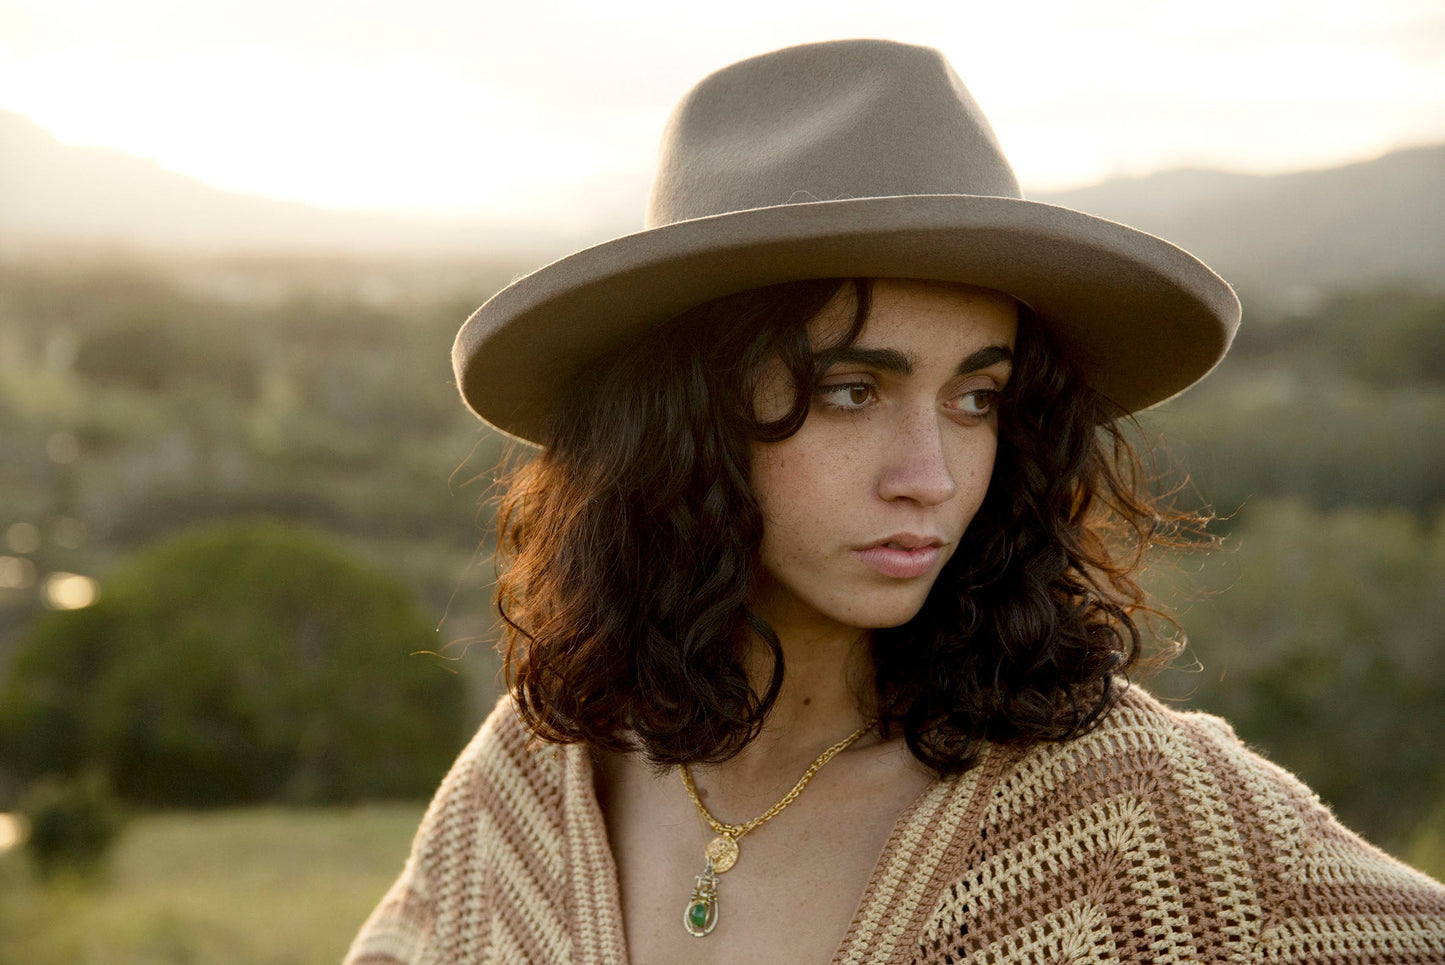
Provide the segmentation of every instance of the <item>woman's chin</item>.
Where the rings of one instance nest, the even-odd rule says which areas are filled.
[[[834,617],[837,621],[846,625],[865,630],[888,629],[904,625],[913,619],[922,608],[925,597],[915,599],[881,602],[871,605],[856,605],[848,607],[846,611]]]

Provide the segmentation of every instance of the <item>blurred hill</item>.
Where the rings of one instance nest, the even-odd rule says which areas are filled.
[[[0,110],[0,249],[23,247],[38,240],[115,242],[145,247],[313,249],[378,254],[452,253],[490,256],[526,268],[590,243],[635,229],[630,210],[641,206],[640,186],[592,194],[590,203],[604,205],[586,219],[587,227],[561,231],[466,216],[449,220],[404,214],[335,210],[221,190],[115,150],[66,146],[22,115]],[[1397,151],[1368,162],[1270,177],[1185,169],[1032,198],[1085,210],[1159,234],[1195,252],[1230,281],[1256,292],[1297,292],[1301,289],[1331,290],[1389,280],[1440,289],[1445,272],[1445,144]],[[622,204],[637,191],[636,205]]]
[[[525,264],[553,251],[558,240],[543,232],[527,232],[514,224],[493,224],[477,218],[446,219],[396,213],[332,209],[220,189],[163,168],[159,163],[111,149],[65,145],[22,114],[0,110],[0,251],[14,252],[36,242],[117,244],[142,247],[346,252],[368,254],[482,253],[504,249]]]
[[[1042,200],[1098,214],[1158,234],[1197,254],[1232,282],[1256,290],[1306,287],[1330,290],[1383,281],[1412,282],[1437,290],[1442,284],[1445,250],[1445,144],[1394,151],[1376,159],[1340,167],[1271,176],[1242,175],[1200,170],[1180,170],[1037,197]]]

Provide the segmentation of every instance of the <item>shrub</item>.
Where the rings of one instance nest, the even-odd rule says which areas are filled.
[[[17,651],[0,704],[0,753],[24,778],[57,769],[72,775],[92,766],[103,771],[124,801],[149,805],[215,805],[273,800],[321,802],[429,794],[464,736],[465,696],[461,679],[435,655],[417,655],[434,646],[431,632],[402,583],[355,560],[320,536],[265,522],[244,522],[196,529],[139,554],[105,581],[101,602],[85,610],[54,613],[39,621]]]
[[[89,773],[76,778],[47,777],[33,784],[22,800],[21,810],[30,825],[26,848],[42,878],[50,879],[65,871],[89,877],[100,869],[123,824],[120,808],[100,774]]]

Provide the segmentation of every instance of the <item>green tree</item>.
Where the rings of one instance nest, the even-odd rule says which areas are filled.
[[[264,521],[199,527],[138,554],[107,580],[101,601],[88,609],[54,613],[37,622],[17,652],[0,699],[0,751],[22,778],[99,769],[125,801],[147,805],[211,805],[273,800],[312,802],[427,795],[464,738],[466,710],[463,680],[430,650],[436,643],[403,583],[360,563],[319,535]]]

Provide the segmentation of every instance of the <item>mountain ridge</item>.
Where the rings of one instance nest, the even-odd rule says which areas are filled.
[[[0,252],[42,244],[109,242],[136,247],[293,250],[416,255],[441,254],[503,257],[528,266],[637,228],[604,211],[575,231],[548,230],[474,216],[450,218],[322,207],[217,188],[114,149],[65,145],[22,114],[0,110]],[[1435,289],[1445,284],[1445,144],[1407,148],[1342,166],[1269,176],[1182,168],[1075,189],[1029,195],[1032,200],[1064,205],[1134,226],[1167,239],[1198,255],[1235,285],[1280,291],[1402,281]]]
[[[0,109],[0,250],[24,244],[108,243],[136,247],[198,247],[208,249],[321,250],[373,254],[484,251],[500,246],[492,234],[511,227],[475,219],[442,219],[397,212],[336,209],[220,188],[165,168],[158,162],[110,148],[66,145],[24,115]],[[508,232],[509,247],[527,251],[554,243],[547,232]]]
[[[1437,289],[1445,283],[1445,144],[1402,148],[1376,158],[1335,167],[1272,175],[1255,175],[1185,169],[1037,197],[1117,220],[1165,238],[1196,254],[1233,281],[1253,286],[1333,288],[1372,282],[1407,281]]]

